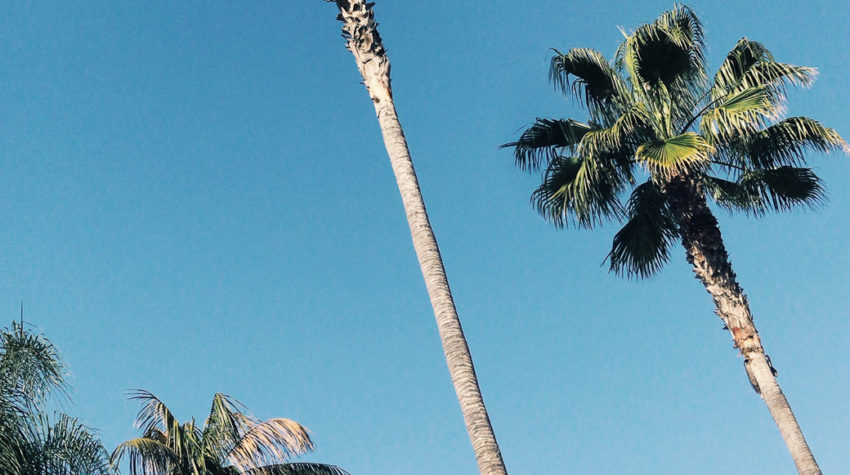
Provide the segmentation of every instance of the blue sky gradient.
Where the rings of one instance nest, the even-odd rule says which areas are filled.
[[[469,474],[476,469],[371,103],[341,38],[334,5],[320,2],[45,1],[6,1],[0,23],[0,304],[11,322],[23,299],[27,319],[58,345],[72,372],[73,400],[65,409],[99,430],[108,448],[137,435],[131,423],[138,407],[124,398],[126,389],[147,388],[166,402],[181,419],[206,417],[213,392],[228,392],[261,417],[290,417],[310,427],[319,449],[304,459],[338,464],[354,474]],[[677,248],[668,267],[648,282],[609,275],[603,261],[617,227],[559,231],[541,220],[528,202],[537,179],[514,168],[511,152],[497,149],[538,117],[584,117],[581,108],[555,93],[547,80],[549,48],[593,47],[612,57],[621,35],[673,6],[661,1],[377,2],[376,15],[392,64],[394,94],[492,419],[509,471],[518,474],[794,473],[793,464],[763,403],[751,389],[727,332]],[[850,165],[846,156],[835,154],[810,160],[825,181],[830,201],[815,213],[802,210],[753,219],[717,211],[727,247],[783,386],[824,473],[842,473],[850,468],[850,350],[849,295]],[[782,61],[820,68],[814,88],[790,93],[789,115],[808,115],[850,137],[846,89],[849,10],[835,2],[700,2],[690,3],[705,24],[711,72],[742,35],[764,43]]]

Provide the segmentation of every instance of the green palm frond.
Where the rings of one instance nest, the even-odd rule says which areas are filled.
[[[611,113],[618,103],[629,97],[626,86],[616,71],[602,54],[595,50],[583,48],[574,48],[563,54],[556,50],[551,62],[549,76],[554,85],[566,95],[571,95],[583,103],[590,111],[593,118],[598,121],[604,121]]]
[[[283,418],[274,418],[254,424],[250,429],[232,448],[228,453],[227,458],[233,466],[243,470],[260,467],[275,461],[284,461],[313,449],[314,446],[306,428],[294,421]]]
[[[681,5],[676,5],[673,10],[664,13],[652,23],[642,25],[626,38],[617,51],[615,64],[621,69],[627,71],[636,93],[642,94],[660,82],[670,89],[695,91],[702,88],[706,80],[704,62],[704,36],[701,23],[691,8]]]
[[[214,395],[210,414],[204,424],[202,438],[205,451],[209,451],[224,459],[230,448],[234,446],[251,427],[253,421],[241,412],[246,408],[235,399],[220,393]]]
[[[739,91],[752,87],[771,86],[782,93],[787,85],[802,86],[806,87],[811,85],[817,74],[816,68],[804,67],[776,62],[771,52],[760,43],[742,38],[728,54],[715,76],[711,92],[711,99],[716,100],[732,92]]]
[[[826,196],[820,179],[811,169],[788,166],[782,166],[773,169],[753,170],[743,173],[739,179],[734,182],[713,177],[706,177],[704,183],[708,192],[718,204],[730,210],[741,210],[757,216],[771,210],[784,211],[800,205],[813,207],[822,203]]]
[[[713,107],[703,112],[701,121],[699,126],[701,134],[712,143],[720,144],[754,133],[766,124],[769,120],[777,118],[782,111],[775,106],[773,91],[768,87],[762,86],[746,89],[726,96]]]
[[[807,149],[825,153],[832,151],[840,151],[849,152],[850,148],[841,136],[833,129],[825,127],[817,121],[806,117],[792,117],[779,122],[758,132],[743,137],[733,144],[729,153],[730,157],[744,166],[762,169],[772,168],[782,165],[796,166],[805,163],[805,153]]]
[[[532,195],[532,200],[543,217],[560,227],[567,226],[570,215],[579,227],[591,228],[607,219],[618,218],[623,215],[623,209],[618,197],[618,192],[623,186],[621,178],[609,167],[599,164],[595,160],[576,157],[560,157],[552,161],[544,177],[544,181]]]
[[[653,174],[662,177],[666,177],[681,173],[688,173],[708,163],[713,147],[702,137],[691,131],[666,140],[656,140],[642,144],[635,153],[635,160],[646,165]]]
[[[288,463],[269,466],[245,471],[244,475],[350,475],[348,472],[336,466],[324,464],[312,463]]]
[[[11,327],[0,330],[0,397],[20,412],[27,412],[40,403],[54,390],[64,394],[65,387],[64,378],[65,367],[55,346],[42,335],[38,335],[26,330],[19,322],[12,322]]]
[[[110,457],[110,464],[116,469],[125,455],[129,457],[130,473],[134,475],[152,475],[169,474],[169,468],[181,465],[180,456],[162,442],[143,437],[124,441],[115,449]]]
[[[607,153],[628,153],[630,142],[654,136],[653,130],[647,109],[643,104],[638,103],[631,106],[626,110],[607,128],[597,128],[587,131],[582,137],[575,151],[581,156],[600,156]]]
[[[581,139],[588,131],[592,130],[591,126],[571,119],[565,120],[558,120],[538,118],[532,126],[525,130],[517,141],[504,144],[499,148],[513,147],[517,166],[525,170],[534,171],[546,166],[550,160],[564,150],[574,150]]]
[[[161,433],[168,434],[172,429],[176,429],[180,423],[175,419],[170,410],[163,402],[150,392],[143,389],[136,389],[130,391],[129,399],[142,401],[142,406],[137,415],[135,425],[141,429],[144,434],[157,430]]]
[[[94,432],[76,419],[64,414],[57,414],[56,421],[52,423],[46,415],[38,414],[29,426],[29,433],[23,446],[25,451],[24,462],[21,473],[68,475],[97,475],[111,473],[108,461],[108,453]]]
[[[649,180],[635,188],[628,201],[628,221],[614,237],[612,248],[608,256],[611,271],[620,274],[624,273],[637,275],[644,278],[652,276],[669,260],[669,247],[678,234],[676,224],[669,209],[669,206],[663,193],[653,181]]]

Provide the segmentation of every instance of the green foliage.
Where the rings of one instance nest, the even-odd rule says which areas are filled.
[[[309,463],[287,463],[289,459],[313,449],[313,444],[306,429],[295,421],[279,418],[260,421],[246,414],[243,404],[226,395],[218,394],[214,396],[210,413],[201,429],[193,420],[183,423],[179,422],[164,403],[147,390],[135,390],[130,399],[139,400],[142,405],[135,422],[142,432],[141,437],[124,442],[117,447],[109,460],[116,468],[126,454],[131,474],[204,475],[246,474],[269,475],[348,475],[345,471],[332,465]]]
[[[588,109],[589,121],[541,119],[504,147],[513,147],[517,165],[525,170],[542,172],[542,182],[531,198],[542,217],[562,227],[571,222],[589,229],[610,219],[625,223],[615,236],[609,258],[612,271],[647,277],[658,271],[669,258],[668,246],[679,237],[680,224],[670,211],[665,184],[675,179],[696,183],[697,191],[727,209],[759,216],[771,210],[780,211],[799,206],[815,206],[825,199],[821,180],[805,164],[806,152],[848,151],[848,145],[837,132],[805,116],[783,119],[787,87],[812,85],[817,70],[778,62],[763,44],[743,38],[732,48],[710,81],[705,68],[705,42],[701,23],[689,6],[677,5],[654,20],[626,34],[610,63],[596,50],[580,48],[554,53],[549,76],[557,89],[575,98]],[[640,175],[647,180],[629,192]]]
[[[52,419],[45,414],[44,405],[51,392],[64,395],[65,385],[63,379],[65,368],[54,345],[42,335],[36,335],[28,331],[20,324],[13,322],[10,328],[0,329],[0,473],[28,475],[99,474],[110,473],[106,450],[92,430],[82,424],[78,420],[58,412]]]

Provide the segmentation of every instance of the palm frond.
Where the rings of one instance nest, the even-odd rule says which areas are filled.
[[[771,52],[762,44],[743,37],[728,54],[726,58],[716,73],[711,91],[711,99],[716,100],[730,93],[754,87],[769,86],[782,93],[787,85],[806,86],[811,85],[817,74],[816,68],[805,67],[776,62]]]
[[[796,166],[805,163],[805,153],[807,149],[825,153],[832,151],[839,151],[850,152],[850,148],[841,136],[833,129],[825,127],[817,121],[806,117],[792,117],[779,122],[758,132],[743,137],[732,145],[729,155],[737,162],[745,166],[761,169],[773,168],[782,165]]]
[[[652,23],[642,25],[626,38],[618,49],[615,64],[620,68],[628,72],[636,93],[641,94],[662,82],[668,89],[694,92],[702,89],[706,80],[704,62],[704,36],[701,23],[691,8],[677,4],[672,10],[664,13]]]
[[[210,414],[204,424],[202,438],[205,450],[214,452],[219,458],[225,458],[229,449],[235,445],[250,428],[254,422],[242,412],[245,407],[235,399],[220,393],[214,395]]]
[[[180,456],[164,443],[147,438],[142,437],[123,442],[115,449],[110,457],[110,463],[116,470],[125,455],[129,455],[129,467],[131,475],[167,475],[171,467],[180,466]]]
[[[273,418],[254,424],[232,448],[228,453],[228,459],[233,466],[242,470],[260,467],[271,463],[289,460],[290,458],[311,450],[314,446],[306,428],[294,421],[283,418]]]
[[[645,164],[653,175],[661,177],[668,177],[673,174],[689,172],[708,163],[712,149],[711,145],[702,137],[692,132],[688,132],[665,140],[656,140],[645,143],[639,146],[635,154],[635,161]]]
[[[615,108],[618,102],[628,98],[627,88],[619,75],[602,54],[592,49],[582,48],[574,48],[563,54],[555,50],[555,55],[551,61],[549,76],[554,85],[566,95],[571,95],[583,103],[590,111],[592,116],[595,120],[602,121],[611,115],[611,111]]]
[[[167,434],[174,427],[179,424],[172,414],[169,408],[159,399],[149,391],[142,389],[129,390],[129,399],[141,401],[142,406],[137,415],[135,425],[142,430],[143,434],[157,430]]]
[[[574,149],[584,135],[591,130],[591,126],[571,119],[561,120],[538,118],[532,126],[525,130],[517,141],[504,144],[499,148],[514,147],[515,162],[522,170],[535,171],[547,165],[550,160],[564,150]]]
[[[781,109],[776,107],[774,100],[773,92],[765,86],[751,88],[726,96],[714,106],[703,112],[699,127],[702,135],[713,144],[722,144],[755,132],[765,125],[767,121],[777,118],[782,113]]]
[[[772,169],[752,170],[744,172],[737,181],[733,182],[715,177],[705,177],[705,186],[711,197],[721,206],[730,210],[741,210],[754,215],[759,216],[771,210],[782,211],[801,205],[813,207],[822,203],[825,198],[825,192],[820,179],[811,169],[788,166],[783,166]]]
[[[40,403],[54,390],[64,394],[65,386],[64,379],[65,367],[55,346],[42,335],[37,335],[24,329],[23,325],[13,321],[11,326],[0,331],[0,390],[3,398],[18,411],[27,412]]]
[[[543,217],[559,227],[566,226],[571,215],[579,227],[591,228],[607,219],[617,218],[623,215],[623,209],[617,194],[623,184],[622,178],[608,165],[598,163],[594,158],[560,157],[552,161],[544,177],[544,181],[532,195],[531,199]]]
[[[663,267],[669,259],[669,247],[678,234],[677,227],[663,193],[653,181],[649,180],[635,188],[630,197],[627,206],[629,219],[613,239],[612,249],[608,255],[610,270],[618,274],[630,274],[645,278],[650,277]]]
[[[26,441],[29,449],[26,459],[24,473],[77,474],[97,475],[111,473],[108,461],[108,453],[95,433],[76,419],[60,413],[54,423],[44,414],[35,415],[35,423],[30,426],[32,431]]]
[[[350,475],[348,472],[339,467],[332,465],[306,462],[304,463],[292,463],[272,465],[244,471],[245,475]]]

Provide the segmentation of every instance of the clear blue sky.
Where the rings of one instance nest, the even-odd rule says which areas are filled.
[[[470,474],[476,469],[371,103],[341,38],[334,5],[315,1],[194,2],[5,1],[0,28],[0,309],[10,322],[24,299],[27,318],[59,346],[72,372],[73,400],[65,409],[100,430],[108,449],[136,434],[131,424],[137,407],[124,399],[127,388],[146,388],[161,397],[181,418],[205,417],[213,392],[231,393],[260,417],[290,417],[311,428],[319,449],[306,459],[338,464],[356,474]],[[793,464],[764,405],[749,387],[743,367],[703,288],[693,277],[680,249],[659,277],[647,282],[617,278],[602,265],[615,229],[558,231],[541,220],[528,203],[536,179],[515,169],[510,152],[496,149],[537,117],[582,117],[584,112],[555,93],[547,80],[548,48],[595,47],[611,57],[621,36],[616,27],[633,28],[672,6],[672,2],[566,1],[419,2],[379,0],[375,11],[393,66],[394,93],[506,465],[515,474],[793,473]],[[816,213],[801,211],[754,220],[718,212],[728,248],[783,386],[824,472],[850,471],[850,291],[850,186],[850,162],[846,156],[811,157],[827,184],[830,201]],[[702,1],[691,3],[706,25],[711,68],[744,35],[767,44],[781,61],[818,67],[822,75],[812,89],[791,94],[789,114],[813,116],[850,137],[847,101],[849,10],[838,2],[758,2]]]

